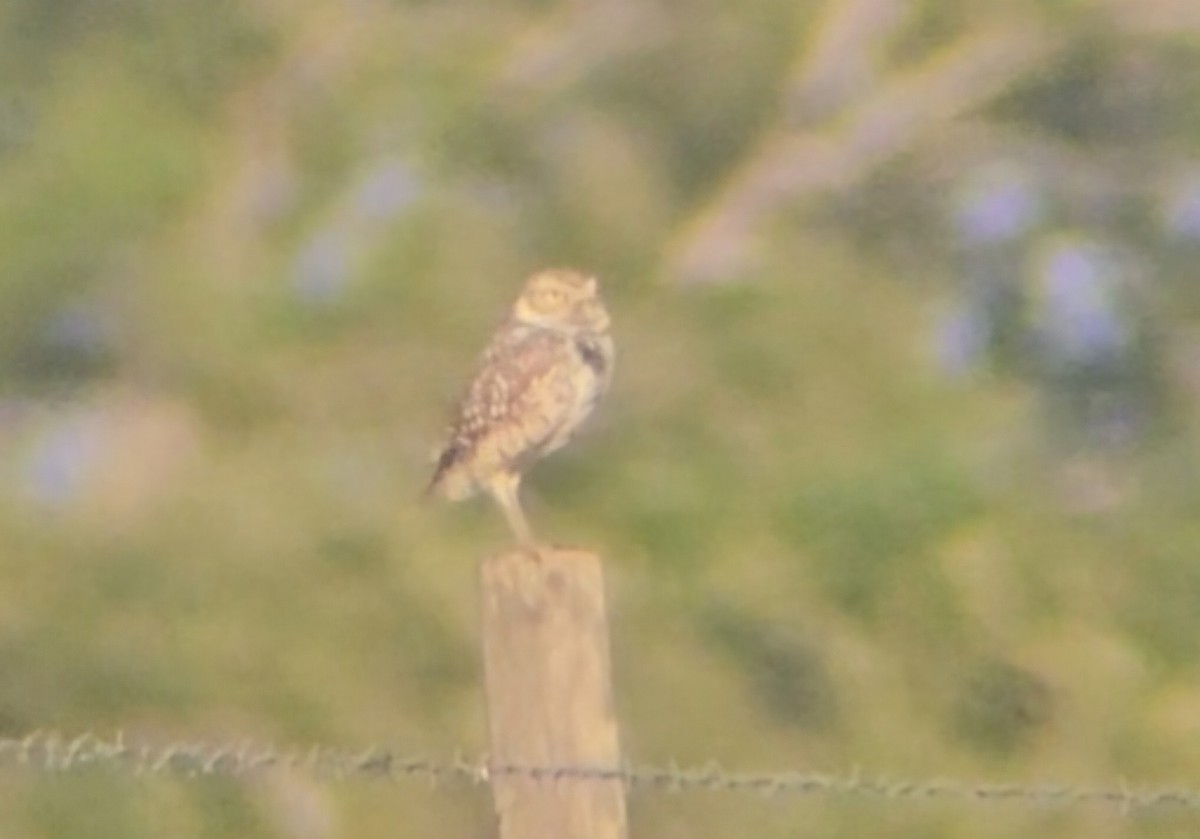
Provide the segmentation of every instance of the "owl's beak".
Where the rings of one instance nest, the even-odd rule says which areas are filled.
[[[589,314],[593,322],[592,328],[601,332],[606,331],[610,326],[610,317],[606,309],[601,305],[592,305]]]

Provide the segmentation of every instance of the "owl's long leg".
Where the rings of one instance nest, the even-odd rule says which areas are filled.
[[[504,471],[495,476],[487,485],[487,490],[501,507],[507,521],[517,538],[519,545],[524,548],[532,548],[537,546],[537,542],[528,523],[520,503],[519,494],[520,475],[514,472]]]

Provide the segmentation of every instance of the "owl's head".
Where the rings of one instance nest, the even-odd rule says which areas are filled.
[[[596,278],[570,269],[548,269],[535,274],[529,279],[513,308],[513,317],[521,323],[570,332],[603,332],[609,327],[609,315],[600,297]]]

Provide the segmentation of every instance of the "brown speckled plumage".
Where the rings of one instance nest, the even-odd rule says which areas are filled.
[[[461,403],[436,466],[428,491],[453,501],[484,489],[498,501],[520,543],[528,545],[535,541],[519,504],[518,489],[522,473],[535,461],[565,444],[609,387],[615,354],[609,331],[609,316],[600,298],[595,279],[571,270],[558,269],[538,273],[529,279],[509,315],[486,348],[480,366]]]

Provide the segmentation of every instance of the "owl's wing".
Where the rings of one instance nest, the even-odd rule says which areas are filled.
[[[483,362],[468,390],[438,462],[429,490],[452,496],[466,495],[474,484],[499,470],[520,469],[524,461],[535,457],[569,419],[576,399],[576,385],[568,339],[545,331],[501,331],[485,353]]]

